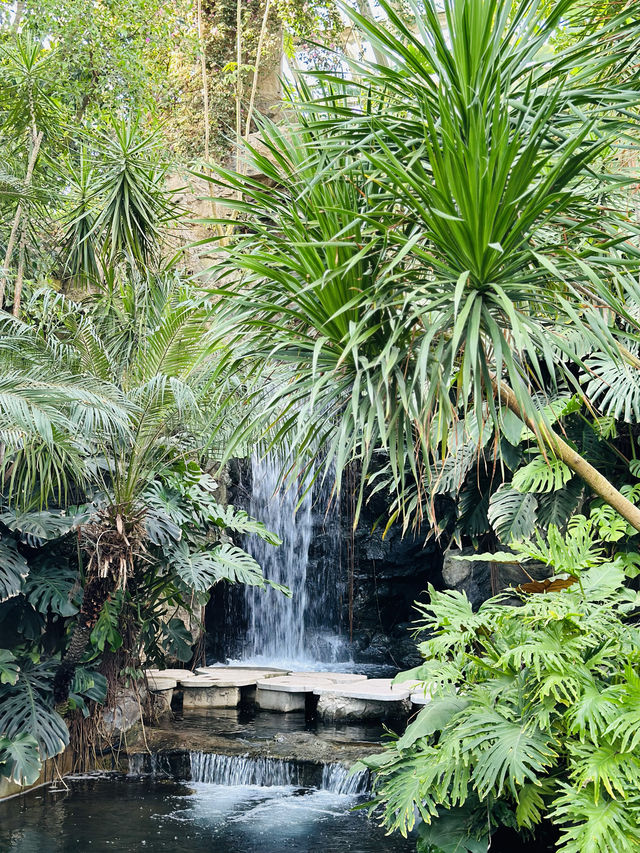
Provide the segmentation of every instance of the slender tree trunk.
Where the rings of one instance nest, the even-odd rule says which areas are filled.
[[[203,30],[202,7],[202,0],[198,0],[197,5],[197,24],[200,56],[203,99],[204,137],[204,153],[205,161],[208,163],[210,159],[210,127],[209,104],[209,90],[206,63],[206,48]]]
[[[580,455],[552,429],[536,422],[524,413],[513,390],[503,382],[499,387],[495,379],[493,383],[494,389],[506,406],[517,415],[539,439],[550,448],[554,454],[582,479],[591,489],[628,521],[631,526],[640,532],[640,509],[623,496],[610,482],[610,481]]]
[[[55,673],[53,688],[54,700],[56,704],[64,702],[68,699],[76,668],[81,661],[90,639],[91,633],[107,600],[115,587],[115,583],[111,577],[101,577],[95,576],[88,580],[85,586],[82,603],[68,648]]]
[[[9,31],[12,35],[18,32],[24,13],[26,5],[25,0],[19,0],[16,4],[15,12],[14,17]]]
[[[0,309],[3,307],[6,288],[11,262],[11,260],[21,224],[23,211],[22,202],[19,202],[14,217],[8,243],[3,266],[0,276]],[[28,163],[24,184],[24,188],[28,189],[31,184],[34,169],[42,141],[43,136],[43,132],[41,131],[33,135],[33,143]]]
[[[260,32],[258,41],[253,79],[245,129],[245,139],[249,138],[251,124],[255,103],[262,52],[268,24],[268,18],[270,10],[271,0],[266,0],[265,8]]]
[[[23,286],[25,261],[26,242],[27,234],[26,224],[23,222],[21,230],[20,242],[19,242],[18,265],[14,289],[13,306],[12,316],[19,317],[21,304],[21,298]]]
[[[357,0],[358,9],[361,15],[371,21],[374,21],[375,19],[369,0]],[[389,63],[388,59],[385,54],[381,52],[376,46],[370,43],[373,51],[376,63],[383,66],[388,67]]]
[[[241,72],[242,54],[242,0],[237,0],[236,13],[236,55],[237,73],[236,96],[236,171],[240,172],[241,158],[240,144],[242,135],[242,116],[241,111],[242,89],[242,76]]]

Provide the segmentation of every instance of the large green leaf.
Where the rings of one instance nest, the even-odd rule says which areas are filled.
[[[486,853],[489,840],[488,835],[482,838],[473,837],[470,833],[471,810],[466,805],[448,810],[441,809],[430,824],[426,823],[421,824],[418,831],[418,853]]]
[[[287,589],[273,582],[265,580],[259,565],[253,557],[238,547],[227,543],[221,544],[207,551],[190,551],[186,542],[180,542],[171,553],[171,563],[174,570],[180,578],[189,588],[202,593],[221,580],[262,587],[267,584],[286,593]]]
[[[290,597],[291,593],[285,586],[264,578],[262,570],[256,560],[250,555],[238,547],[226,543],[216,547],[212,552],[218,578],[232,582],[261,587],[267,585],[281,592]]]
[[[232,504],[224,507],[219,504],[214,503],[209,512],[209,519],[219,527],[241,533],[258,535],[262,539],[275,546],[281,545],[282,541],[277,535],[268,530],[264,524],[256,519],[250,517],[246,511],[235,508]]]
[[[185,662],[189,661],[193,655],[193,648],[194,639],[191,633],[184,624],[183,620],[177,617],[173,617],[167,622],[163,623],[163,644],[169,654],[173,655],[180,661]]]
[[[538,525],[547,529],[552,524],[561,529],[565,527],[569,519],[579,506],[584,489],[584,484],[579,478],[573,478],[562,488],[554,492],[536,495],[538,503],[537,514]]]
[[[411,746],[420,738],[427,737],[444,728],[458,712],[465,709],[469,703],[467,699],[454,695],[449,696],[436,696],[420,711],[416,718],[407,728],[402,737],[398,741],[396,746],[400,749],[405,749]]]
[[[47,541],[59,538],[65,535],[73,528],[74,518],[66,515],[59,511],[33,511],[19,512],[11,508],[5,508],[0,514],[0,522],[13,531],[19,534],[25,542],[32,547],[36,547]]]
[[[42,764],[38,742],[31,734],[25,732],[14,735],[11,739],[0,736],[0,777],[3,776],[20,785],[33,785],[38,779],[42,769]]]
[[[34,563],[26,581],[24,591],[30,603],[40,612],[46,614],[48,610],[65,617],[72,616],[77,612],[78,608],[73,601],[71,595],[77,582],[77,573],[63,558],[58,563],[54,557],[49,556]]]
[[[12,740],[19,734],[30,734],[37,740],[42,758],[48,758],[61,752],[69,742],[69,733],[62,717],[54,710],[52,702],[52,691],[53,675],[56,665],[55,661],[32,666],[28,661],[23,661],[19,678],[14,685],[0,685],[0,735]]]
[[[469,716],[460,726],[457,733],[460,738],[462,748],[472,754],[474,766],[472,778],[479,796],[483,799],[491,793],[501,797],[508,789],[516,796],[518,787],[527,782],[533,782],[551,766],[556,755],[551,737],[538,729],[534,722],[508,719],[496,710],[476,706],[469,710]]]
[[[19,552],[14,540],[3,536],[0,540],[0,602],[17,595],[21,591],[23,580],[29,572],[29,568],[25,559]]]
[[[558,459],[537,455],[531,462],[516,471],[512,479],[512,488],[521,492],[554,492],[563,488],[572,477],[573,473],[564,462]]]
[[[18,679],[20,668],[18,663],[14,655],[10,650],[0,648],[0,684],[5,684],[14,685]]]
[[[502,484],[490,498],[488,516],[491,525],[498,537],[503,542],[508,543],[512,540],[520,540],[532,536],[535,530],[537,501],[533,494],[523,494],[512,488],[507,484]]]

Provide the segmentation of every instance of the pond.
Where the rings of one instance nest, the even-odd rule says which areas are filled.
[[[385,836],[384,831],[368,818],[364,811],[352,811],[353,807],[367,798],[315,788],[301,788],[294,785],[222,785],[203,782],[178,782],[147,777],[128,777],[118,774],[103,775],[68,779],[69,790],[55,792],[42,788],[0,804],[0,852],[5,853],[82,853],[86,851],[127,853],[147,850],[156,853],[281,853],[332,853],[337,850],[352,853],[411,853],[415,850],[415,841]]]

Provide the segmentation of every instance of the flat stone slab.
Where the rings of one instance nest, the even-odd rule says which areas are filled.
[[[146,670],[147,677],[148,676],[158,677],[156,676],[175,678],[173,679],[179,680],[182,678],[194,677],[194,673],[191,670],[174,668],[172,669],[163,669],[165,670],[151,668]]]
[[[268,672],[275,672],[279,674],[288,674],[292,672],[290,669],[286,669],[275,666],[248,665],[241,665],[232,664],[228,665],[214,665],[201,667],[197,669],[215,672],[217,671]]]
[[[336,685],[332,682],[316,673],[310,673],[308,674],[295,674],[283,676],[278,676],[260,680],[256,683],[259,690],[287,693],[313,693],[317,689],[324,686],[331,688]]]
[[[308,671],[306,672],[294,672],[290,673],[291,677],[311,678],[316,677],[324,679],[337,684],[358,682],[367,680],[367,676],[362,674],[321,671]]]
[[[410,697],[413,704],[420,705],[425,705],[431,702],[431,696],[429,688],[425,685],[417,687],[413,684]]]
[[[214,687],[219,686],[216,680],[205,675],[193,675],[186,678],[182,678],[178,680],[178,684],[182,687],[187,688],[197,688]]]
[[[267,679],[281,675],[281,671],[277,670],[256,670],[236,668],[204,668],[198,668],[198,677],[203,677],[211,680],[219,686],[244,687],[256,685],[259,680]]]
[[[163,675],[152,675],[147,672],[147,681],[150,691],[155,692],[169,690],[173,690],[177,685],[177,679]]]
[[[352,683],[340,684],[320,685],[314,690],[315,694],[320,696],[330,694],[341,697],[379,702],[398,702],[409,698],[411,693],[411,686],[399,685],[393,685],[393,679],[369,679],[369,680]]]

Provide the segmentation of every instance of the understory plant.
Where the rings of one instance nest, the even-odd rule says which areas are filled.
[[[61,752],[69,741],[68,723],[97,741],[102,702],[113,708],[121,685],[142,678],[141,661],[162,666],[166,659],[190,661],[196,640],[189,626],[196,627],[211,588],[221,580],[263,586],[267,583],[256,561],[230,541],[233,534],[255,533],[275,545],[280,541],[243,511],[219,504],[217,484],[205,469],[210,465],[205,412],[216,403],[208,380],[213,362],[202,300],[175,275],[135,277],[133,269],[125,281],[114,277],[112,289],[82,306],[46,289],[37,293],[25,304],[30,323],[6,318],[0,345],[0,360],[7,371],[0,408],[0,651],[0,774],[20,783],[36,781],[43,761]],[[88,737],[72,739],[76,755],[85,756]]]
[[[557,848],[564,853],[624,853],[637,849],[640,836],[640,627],[637,622],[640,595],[625,585],[626,558],[606,558],[592,521],[576,515],[564,537],[552,526],[548,535],[514,545],[513,552],[490,556],[498,560],[540,560],[552,568],[556,578],[544,584],[527,584],[487,601],[475,613],[463,592],[430,590],[430,603],[423,607],[419,634],[429,637],[418,645],[425,663],[399,676],[399,680],[419,683],[431,698],[402,735],[366,763],[375,773],[375,805],[387,828],[406,834],[417,826],[419,852],[486,851],[491,835],[503,824],[529,837],[549,827],[558,833]]]

